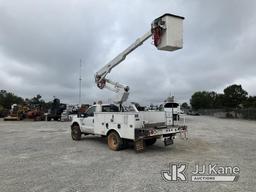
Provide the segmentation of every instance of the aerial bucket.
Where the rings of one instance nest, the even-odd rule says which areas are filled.
[[[165,14],[160,17],[156,19],[152,22],[151,28],[154,45],[160,50],[170,51],[174,51],[180,49],[182,49],[183,45],[183,23],[184,17],[179,16],[171,14]]]

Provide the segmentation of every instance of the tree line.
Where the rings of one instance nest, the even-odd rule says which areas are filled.
[[[237,108],[256,108],[256,96],[248,96],[248,92],[243,89],[241,85],[234,84],[224,88],[223,93],[219,93],[212,91],[198,91],[194,93],[191,97],[190,102],[191,107],[195,110],[202,109],[214,109]],[[52,105],[52,101],[46,103],[39,94],[35,96],[30,99],[27,98],[25,99],[5,90],[0,90],[0,116],[4,112],[9,111],[12,104],[24,105],[28,105],[34,107],[40,106],[40,108],[47,110]],[[188,103],[184,103],[180,106],[184,109],[188,109],[189,107]]]
[[[241,85],[234,84],[227,87],[223,90],[223,93],[217,93],[213,91],[198,91],[194,93],[191,97],[190,102],[191,107],[195,110],[202,109],[216,109],[237,108],[256,108],[256,96],[248,96],[248,92],[247,91],[243,89]],[[187,106],[186,104],[182,104],[182,105]]]

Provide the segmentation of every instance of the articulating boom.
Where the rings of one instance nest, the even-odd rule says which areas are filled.
[[[128,99],[129,91],[129,87],[121,84],[117,82],[114,82],[110,80],[105,78],[107,74],[111,72],[112,69],[124,60],[125,60],[126,56],[133,51],[138,47],[143,44],[143,42],[147,40],[152,35],[151,31],[149,31],[141,37],[139,38],[131,45],[116,57],[112,60],[96,73],[95,77],[95,81],[97,85],[100,89],[106,88],[117,93],[118,95],[118,97],[116,101],[115,102],[119,104],[121,104],[127,100]]]
[[[149,38],[153,35],[154,44],[158,49],[170,51],[175,50],[179,48],[175,47],[172,47],[165,41],[170,40],[165,38],[163,42],[161,42],[164,33],[162,32],[166,31],[167,33],[167,26],[170,22],[174,22],[169,18],[181,19],[185,19],[184,18],[177,16],[169,14],[166,14],[156,19],[155,19],[151,25],[151,30],[146,33],[141,37],[139,38],[132,44],[126,49],[122,52],[116,57],[108,63],[96,73],[95,78],[95,82],[100,89],[106,88],[118,94],[118,96],[115,102],[116,103],[122,105],[122,103],[126,101],[128,99],[129,93],[129,87],[125,85],[123,85],[117,82],[112,81],[106,78],[107,74],[111,72],[111,70],[124,60],[125,60],[126,56],[129,54],[141,45]],[[169,48],[174,48],[171,50],[169,50]],[[173,23],[176,25],[176,21]]]

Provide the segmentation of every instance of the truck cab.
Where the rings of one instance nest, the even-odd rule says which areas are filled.
[[[89,134],[94,134],[95,118],[95,113],[98,112],[119,112],[119,108],[115,105],[111,104],[96,104],[89,107],[86,112],[81,114],[80,123],[81,121],[81,128],[80,128],[82,132]]]

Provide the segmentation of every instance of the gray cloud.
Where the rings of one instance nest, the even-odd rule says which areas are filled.
[[[160,3],[156,1],[111,1],[107,0],[97,1],[90,0],[82,1],[70,1],[66,0],[52,1],[47,0],[41,1],[26,0],[22,1],[0,1],[0,88],[9,90],[26,97],[31,97],[39,93],[48,101],[54,96],[60,97],[64,102],[78,103],[78,89],[79,59],[83,58],[83,102],[90,102],[101,99],[107,102],[115,96],[107,90],[98,90],[94,83],[94,73],[105,64],[150,28],[150,24],[153,19],[164,13],[168,12],[185,16],[184,27],[184,49],[174,52],[162,52],[155,49],[150,40],[146,42],[126,59],[122,64],[113,70],[109,77],[131,87],[130,100],[148,104],[152,102],[158,103],[162,101],[171,93],[175,95],[178,100],[183,101],[188,100],[193,92],[199,90],[221,90],[226,86],[232,83],[242,83],[250,94],[256,94],[253,86],[256,82],[255,76],[256,70],[254,49],[256,41],[255,33],[256,29],[255,1],[224,0],[210,1],[199,0],[195,1],[169,1],[165,0]]]

